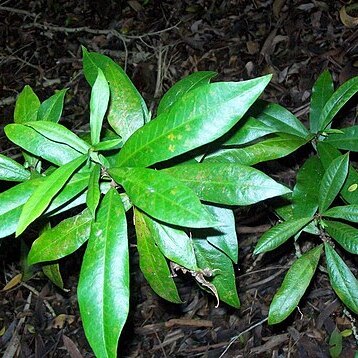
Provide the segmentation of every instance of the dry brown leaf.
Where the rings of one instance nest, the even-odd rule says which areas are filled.
[[[273,13],[275,17],[275,18],[279,18],[280,14],[281,11],[286,1],[287,0],[275,0],[273,4]]]
[[[11,289],[16,286],[20,283],[21,283],[22,278],[22,274],[20,273],[15,276],[6,284],[2,290],[2,291],[6,291]]]
[[[351,28],[356,27],[358,24],[358,17],[352,16],[347,13],[347,9],[349,13],[349,7],[343,6],[340,10],[339,15],[340,13],[340,18],[342,22],[346,27]]]
[[[76,345],[70,338],[65,335],[62,336],[62,337],[64,345],[68,352],[71,358],[83,358],[82,354],[81,354]]]
[[[75,316],[71,315],[61,314],[59,315],[53,319],[52,323],[52,327],[54,328],[61,329],[64,327],[65,323],[72,324],[75,320]]]

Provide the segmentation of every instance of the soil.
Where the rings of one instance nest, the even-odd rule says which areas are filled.
[[[75,130],[86,128],[88,119],[89,87],[82,74],[81,45],[109,56],[123,66],[154,112],[160,97],[172,84],[189,73],[200,70],[218,71],[217,81],[237,81],[271,73],[274,77],[265,92],[265,99],[282,104],[306,123],[312,84],[322,71],[329,68],[337,86],[358,73],[358,30],[339,11],[350,1],[284,0],[141,1],[105,0],[99,1],[1,0],[0,5],[0,151],[17,159],[20,153],[4,136],[3,127],[12,120],[16,97],[26,83],[32,87],[42,101],[59,89],[68,88],[62,123]],[[341,331],[357,327],[353,317],[349,316],[331,288],[323,267],[298,308],[283,324],[269,327],[266,320],[270,303],[296,253],[292,243],[262,257],[252,257],[253,248],[261,234],[276,222],[277,218],[270,209],[270,201],[242,209],[236,210],[237,229],[240,248],[237,271],[237,286],[242,306],[238,311],[223,304],[215,309],[215,298],[201,290],[190,277],[182,275],[176,279],[184,304],[176,305],[163,301],[149,287],[139,269],[136,248],[131,246],[131,312],[119,343],[119,357],[329,357],[329,341],[336,326]],[[28,280],[0,293],[0,352],[10,357],[94,357],[83,332],[76,296],[76,288],[82,255],[81,251],[59,262],[67,291],[60,290],[38,273],[32,275],[28,272]],[[0,253],[1,265],[0,286],[4,286],[21,272],[20,250],[26,250],[12,237],[3,240]],[[308,153],[300,151],[294,155],[264,167],[275,179],[293,186],[296,169]],[[352,333],[343,339],[342,357],[356,357],[357,343]],[[355,121],[354,104],[351,100],[336,121]],[[352,257],[349,262],[356,276],[358,272],[356,258]],[[35,233],[30,232],[24,242],[30,245]]]

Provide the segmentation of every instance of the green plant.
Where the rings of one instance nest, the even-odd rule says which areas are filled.
[[[126,320],[129,308],[129,257],[127,231],[127,216],[133,214],[141,269],[155,293],[172,302],[181,303],[172,275],[178,270],[190,273],[200,286],[214,294],[216,298],[234,307],[241,306],[236,292],[233,262],[237,263],[237,244],[232,206],[252,204],[265,199],[290,193],[290,190],[249,165],[257,163],[250,159],[249,151],[261,149],[251,142],[258,133],[248,128],[252,120],[246,116],[244,127],[239,124],[247,111],[255,102],[270,80],[270,75],[239,83],[227,82],[210,83],[214,72],[197,72],[180,81],[165,94],[159,105],[156,118],[152,120],[144,101],[122,69],[107,57],[83,49],[84,74],[92,89],[90,103],[90,133],[81,137],[59,124],[66,90],[60,91],[42,103],[28,85],[19,96],[15,107],[14,122],[5,127],[6,137],[23,149],[24,166],[5,156],[0,155],[0,179],[21,182],[0,194],[0,236],[21,235],[33,222],[41,233],[33,243],[27,260],[30,265],[41,264],[45,273],[57,285],[62,286],[58,260],[72,253],[88,241],[82,264],[78,287],[78,300],[85,332],[89,342],[98,357],[116,357],[118,339]],[[264,143],[271,158],[284,156],[305,143],[306,129],[298,124],[288,133],[275,134]],[[237,149],[232,141],[241,141],[239,150],[246,155],[245,160],[239,160],[229,156]],[[55,216],[65,212],[70,216],[59,223]],[[104,118],[107,118],[110,129],[103,128]],[[261,131],[269,126],[262,124]]]
[[[354,125],[346,128],[338,129],[331,128],[331,124],[334,117],[343,106],[358,90],[358,77],[353,78],[334,91],[332,78],[327,70],[318,79],[313,87],[310,110],[310,129],[306,137],[307,142],[311,142],[318,154],[307,159],[298,172],[296,183],[291,194],[284,198],[290,202],[277,208],[277,213],[284,221],[270,229],[260,238],[255,249],[254,254],[264,253],[276,249],[293,236],[297,247],[302,231],[314,235],[310,249],[302,255],[299,249],[297,253],[298,258],[292,265],[285,277],[281,286],[274,297],[269,310],[269,323],[273,324],[281,322],[291,314],[304,294],[316,270],[324,247],[327,270],[332,287],[338,296],[348,308],[358,314],[358,282],[349,268],[335,249],[335,243],[345,250],[352,254],[358,254],[358,230],[354,225],[358,220],[358,173],[349,162],[349,152],[342,154],[340,150],[351,151],[358,151],[358,126]],[[292,123],[289,128],[280,128],[288,133],[292,131]],[[276,122],[272,127],[278,131],[280,125]],[[320,240],[321,244],[314,246]],[[296,126],[300,125],[295,121]]]

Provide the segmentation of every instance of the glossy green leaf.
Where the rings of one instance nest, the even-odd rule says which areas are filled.
[[[99,183],[101,171],[101,169],[100,165],[96,164],[92,169],[89,180],[88,189],[86,199],[86,203],[93,217],[95,217],[96,209],[98,205],[100,198],[100,190]]]
[[[298,218],[306,216],[312,216],[315,214],[318,207],[318,194],[321,180],[324,173],[324,169],[321,162],[317,156],[308,158],[299,170],[296,179],[296,184],[293,190],[292,199],[293,217]]]
[[[38,178],[23,182],[5,191],[0,193],[0,238],[8,236],[12,234],[16,231],[17,224],[20,217],[23,206],[35,190],[45,180],[42,178]]]
[[[38,120],[40,121],[30,122],[25,123],[25,126],[31,127],[39,133],[44,137],[54,142],[58,143],[65,144],[83,154],[87,153],[90,147],[90,145],[81,139],[75,134],[71,131],[65,127],[59,124],[51,122]]]
[[[222,144],[225,146],[234,146],[246,144],[264,136],[270,134],[275,133],[280,131],[267,125],[253,117],[249,116],[242,119],[235,127],[235,131],[229,139]]]
[[[164,172],[179,180],[194,191],[201,200],[222,204],[231,205],[248,205],[276,196],[282,195],[291,191],[255,168],[239,164],[213,163],[204,161],[204,163],[198,164],[181,165],[165,169]]]
[[[342,133],[334,134],[329,134],[329,136],[324,141],[328,143],[334,147],[339,149],[348,150],[356,152],[358,151],[358,125],[354,125],[349,127],[340,129]]]
[[[35,121],[37,118],[37,113],[40,106],[40,102],[37,96],[29,85],[26,85],[20,93],[16,101],[14,115],[14,122],[19,124],[24,123],[30,121]]]
[[[90,117],[91,139],[92,145],[99,143],[103,120],[108,106],[110,94],[109,86],[105,76],[100,68],[98,68],[98,74],[96,80],[93,85],[91,94],[90,105]]]
[[[261,108],[260,114],[256,116],[256,119],[260,121],[270,127],[275,129],[280,132],[297,136],[302,138],[306,138],[309,133],[303,124],[293,114],[283,107],[277,104],[261,101],[259,101],[256,107],[260,106]]]
[[[320,125],[319,130],[323,130],[330,124],[334,117],[339,111],[358,91],[358,76],[356,76],[346,82],[339,87],[332,95],[326,103],[322,111],[318,121]]]
[[[190,91],[204,84],[208,84],[210,82],[211,78],[215,77],[218,73],[211,71],[198,71],[200,72],[195,72],[182,79],[173,85],[164,95],[159,103],[157,111],[157,116],[163,112],[168,111],[173,104],[184,95]]]
[[[320,245],[307,252],[295,261],[290,268],[285,276],[285,277],[281,286],[275,295],[270,306],[268,322],[270,324],[276,324],[281,322],[287,318],[299,304],[299,302],[307,289],[316,270],[322,250],[322,245]]]
[[[210,205],[206,205],[207,210],[215,215],[219,220],[223,224],[215,228],[215,233],[207,235],[206,240],[207,238],[208,242],[222,251],[233,261],[237,264],[238,260],[238,241],[236,233],[236,225],[233,210],[225,208]]]
[[[333,221],[323,220],[325,231],[347,251],[354,254],[358,254],[358,229],[355,228],[347,224],[336,221]]]
[[[241,148],[225,149],[220,150],[209,155],[205,159],[205,161],[227,163],[234,163],[248,165],[253,165],[258,163],[283,157],[288,155],[296,150],[303,145],[307,143],[307,141],[299,137],[288,134],[278,133],[267,139],[266,138],[258,142]]]
[[[304,218],[292,219],[278,224],[267,231],[262,235],[257,244],[254,251],[254,254],[258,254],[266,252],[273,250],[278,247],[285,242],[291,237],[297,233],[313,219],[313,217],[306,217]]]
[[[113,168],[108,171],[115,181],[123,186],[133,204],[151,216],[157,219],[174,225],[197,228],[204,227],[211,227],[218,224],[217,220],[207,211],[193,191],[176,179],[161,171],[137,167],[139,168]]]
[[[345,182],[340,192],[340,194],[344,200],[350,204],[358,204],[358,173],[356,169],[350,164],[347,177]],[[327,169],[333,159],[334,159],[341,155],[341,152],[329,144],[325,142],[317,142],[317,148],[319,155],[321,161],[325,169]]]
[[[145,224],[156,244],[165,257],[181,266],[194,271],[198,269],[194,252],[194,249],[192,241],[184,231],[162,224],[155,220],[149,217],[144,213],[140,213],[143,217]],[[136,211],[136,215],[138,215],[138,211]]]
[[[23,207],[16,231],[16,236],[18,236],[25,230],[27,226],[40,216],[45,210],[55,195],[60,191],[63,186],[72,175],[77,168],[87,159],[84,155],[55,170],[51,175],[47,177],[40,187],[35,190]]]
[[[62,277],[60,271],[58,262],[53,264],[43,265],[42,268],[43,273],[47,276],[48,279],[58,287],[61,289],[64,289],[64,286]]]
[[[216,287],[220,300],[236,308],[240,308],[240,302],[237,293],[235,281],[235,275],[231,259],[222,252],[213,246],[204,239],[194,239],[193,241],[198,264],[201,269],[210,269],[213,273],[213,278],[208,278],[206,279]]]
[[[322,128],[322,124],[318,121],[322,119],[321,114],[325,105],[332,95],[334,91],[334,86],[331,74],[328,70],[325,70],[318,78],[313,86],[310,105],[310,130],[312,133],[316,133]]]
[[[116,358],[118,340],[128,315],[129,307],[129,260],[126,217],[120,196],[113,187],[104,197],[99,208],[96,221],[92,226],[87,248],[83,259],[77,293],[81,316],[86,336],[97,358]]]
[[[32,128],[21,124],[8,124],[4,130],[6,135],[11,141],[27,151],[48,161],[57,165],[63,165],[81,156],[81,153],[67,145],[49,140]]]
[[[85,77],[92,87],[98,75],[98,67],[102,70],[109,84],[111,95],[110,105],[108,115],[108,121],[117,134],[121,136],[124,143],[138,128],[143,126],[148,116],[148,111],[143,99],[122,68],[109,58],[101,54],[89,52],[83,47],[83,64]]]
[[[64,98],[67,91],[67,89],[64,89],[57,92],[46,100],[41,104],[38,111],[37,120],[42,121],[50,121],[56,123],[59,121],[62,113],[64,101]]]
[[[65,186],[60,190],[52,200],[50,204],[46,209],[43,214],[44,215],[52,216],[76,206],[71,206],[72,203],[76,201],[79,196],[81,196],[88,185],[90,175],[87,171],[86,173],[76,173],[67,181]],[[78,205],[85,203],[85,196],[83,200]]]
[[[327,265],[328,272],[331,284],[334,290],[338,296],[348,308],[357,314],[358,312],[358,281],[353,274],[349,268],[346,264],[334,249],[327,243],[325,243],[325,250]]]
[[[144,276],[154,291],[161,297],[173,303],[182,303],[177,290],[177,289],[165,258],[155,243],[150,230],[148,227],[143,215],[140,211],[135,210],[135,227],[137,238],[137,247],[139,255],[139,263],[141,271],[143,272]]]
[[[148,166],[174,157],[208,143],[222,136],[240,120],[247,110],[262,92],[272,76],[265,76],[255,79],[238,83],[230,82],[214,83],[200,86],[188,92],[172,105],[169,111],[163,113],[140,129],[125,143],[117,158],[116,166]]]
[[[30,264],[34,264],[36,263],[57,260],[74,252],[88,240],[90,233],[92,219],[92,215],[86,208],[83,212],[77,215],[63,220],[56,227],[44,231],[33,243],[28,258]]]
[[[340,191],[346,179],[348,172],[349,158],[348,153],[338,157],[333,160],[326,170],[324,174],[320,184],[318,200],[320,212],[324,212],[331,205],[333,201]]]
[[[122,139],[120,138],[116,139],[108,140],[100,142],[93,146],[92,147],[94,151],[103,151],[117,149],[121,148],[122,143]]]
[[[0,180],[15,181],[20,181],[18,182],[24,181],[30,178],[30,172],[27,170],[21,165],[14,160],[8,157],[1,154],[0,155]]]
[[[358,223],[358,205],[356,205],[352,204],[352,205],[339,206],[333,207],[322,213],[322,215],[326,217],[342,219],[356,223]]]

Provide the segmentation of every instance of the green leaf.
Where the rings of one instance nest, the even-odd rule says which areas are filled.
[[[340,194],[344,200],[350,204],[358,204],[358,173],[355,168],[350,164],[349,167],[347,178],[340,192]],[[325,142],[317,142],[317,148],[319,155],[321,161],[325,169],[327,169],[333,159],[334,159],[341,155],[341,152],[329,144]]]
[[[83,46],[83,64],[85,77],[92,87],[98,75],[98,67],[102,70],[109,84],[111,95],[110,106],[108,114],[108,122],[118,135],[122,137],[123,142],[126,142],[129,137],[139,128],[143,126],[148,116],[148,111],[143,99],[122,68],[109,58],[103,55],[96,53],[90,53]]]
[[[144,276],[154,291],[161,297],[173,303],[182,303],[167,263],[165,258],[155,243],[150,230],[148,227],[143,215],[141,212],[135,209],[135,227],[137,238],[137,247],[139,255],[139,262],[140,268],[144,275]]]
[[[49,176],[45,180],[33,193],[23,207],[16,231],[16,236],[18,236],[25,230],[27,226],[40,216],[48,206],[53,198],[61,189],[72,175],[75,170],[86,160],[86,156],[84,155],[57,169]]]
[[[313,217],[306,217],[304,218],[292,219],[278,224],[267,231],[262,235],[257,244],[254,251],[255,255],[266,252],[271,251],[278,247],[285,242],[291,237],[297,233],[313,219]]]
[[[162,224],[142,213],[141,214],[146,226],[150,233],[151,237],[165,257],[174,262],[186,268],[194,271],[198,269],[194,252],[194,249],[192,241],[184,231]],[[138,214],[138,209],[135,213]]]
[[[26,85],[21,92],[18,97],[16,101],[14,115],[14,122],[19,124],[24,123],[30,121],[35,121],[37,118],[37,113],[40,106],[40,102],[37,96],[29,85]]]
[[[328,217],[342,219],[356,223],[358,223],[358,205],[356,205],[352,204],[352,205],[339,206],[333,207],[322,213],[323,216]]]
[[[358,229],[346,224],[337,221],[333,221],[323,220],[325,231],[347,251],[353,254],[358,254]]]
[[[0,155],[0,180],[15,181],[24,181],[30,178],[30,172],[27,170],[21,165],[14,160],[8,157],[1,154]]]
[[[54,264],[43,265],[42,268],[43,273],[48,277],[50,281],[56,285],[58,287],[63,290],[64,288],[63,282],[58,263],[54,263]]]
[[[348,150],[356,152],[358,151],[358,125],[354,125],[349,127],[340,129],[342,133],[340,134],[331,134],[326,138],[324,142],[326,142],[339,149]]]
[[[331,205],[333,201],[340,191],[346,179],[348,172],[349,158],[348,153],[338,157],[333,160],[326,170],[324,174],[320,184],[318,200],[319,206],[319,211],[324,212]]]
[[[334,117],[339,111],[358,91],[358,76],[356,76],[346,82],[339,87],[332,95],[326,103],[324,107],[321,112],[318,122],[320,125],[319,130],[323,130],[330,124]]]
[[[261,141],[241,148],[223,149],[208,155],[205,159],[205,161],[226,163],[233,163],[247,165],[253,165],[258,163],[283,157],[297,150],[298,148],[307,143],[307,141],[299,137],[288,134],[278,133],[267,139],[265,138]]]
[[[299,170],[296,179],[296,184],[293,190],[292,199],[293,217],[298,218],[306,216],[312,216],[315,214],[318,207],[318,194],[320,185],[324,172],[321,162],[317,156],[308,158]]]
[[[44,231],[33,243],[28,258],[29,263],[33,264],[41,262],[52,261],[57,260],[74,252],[88,240],[90,233],[92,219],[92,215],[86,208],[83,212],[77,215],[63,220],[56,227]]]
[[[0,193],[0,238],[8,236],[15,232],[22,209],[23,206],[35,190],[45,180],[42,178],[37,178],[26,181],[11,188],[5,191]]]
[[[159,103],[157,111],[157,115],[169,110],[174,103],[184,95],[190,91],[198,87],[209,83],[211,79],[217,75],[217,72],[207,71],[198,71],[200,72],[195,72],[182,79],[173,85],[164,95]]]
[[[38,120],[40,121],[30,122],[25,123],[25,126],[31,127],[39,133],[44,137],[54,142],[58,143],[65,144],[83,154],[87,153],[90,147],[90,145],[81,139],[75,134],[71,131],[65,127],[59,124],[51,122]]]
[[[299,302],[307,289],[316,270],[322,250],[322,245],[320,245],[307,252],[295,261],[290,268],[285,276],[285,277],[281,286],[275,295],[270,306],[268,322],[270,324],[276,324],[281,322],[287,318],[299,304]]]
[[[78,173],[74,174],[66,184],[56,195],[52,200],[50,204],[44,212],[43,214],[48,216],[57,215],[58,213],[72,208],[71,203],[74,203],[84,191],[87,188],[89,179],[90,173],[86,172],[87,173]],[[85,203],[85,197],[84,199],[80,204]]]
[[[101,169],[100,165],[96,164],[92,169],[89,180],[87,196],[86,197],[86,203],[93,217],[95,218],[96,209],[98,205],[100,198],[100,190],[99,183],[100,179]]]
[[[109,86],[107,81],[101,69],[98,67],[98,74],[95,82],[92,88],[90,103],[90,117],[91,139],[92,145],[99,143],[103,120],[108,106],[110,94]]]
[[[338,296],[348,308],[357,314],[358,312],[358,282],[349,268],[333,248],[327,243],[325,243],[325,250],[327,265],[328,272],[331,284],[334,290]]]
[[[37,120],[42,121],[49,121],[57,123],[60,119],[62,113],[64,101],[64,98],[67,91],[67,89],[64,89],[57,92],[46,100],[41,104],[38,111]]]
[[[125,212],[119,195],[113,187],[104,197],[99,208],[96,221],[92,226],[89,242],[83,259],[77,293],[81,316],[87,338],[96,356],[112,358],[117,357],[117,346],[119,337],[127,318],[129,307],[129,259],[127,235],[127,226]]]
[[[225,208],[210,205],[206,205],[207,210],[215,215],[219,219],[222,224],[218,228],[217,226],[214,234],[208,234],[206,238],[208,242],[225,253],[228,257],[237,264],[238,260],[238,242],[236,232],[236,225],[233,210]]]
[[[256,117],[256,119],[279,132],[289,134],[303,138],[307,137],[309,133],[305,127],[293,114],[283,107],[277,104],[263,101],[259,101],[254,109],[261,107],[261,112]]]
[[[59,166],[67,163],[81,156],[81,153],[67,145],[49,140],[32,128],[21,124],[8,124],[4,129],[7,136],[12,142],[29,152]]]
[[[220,300],[236,308],[240,308],[240,302],[237,293],[235,281],[235,275],[232,262],[228,256],[210,244],[204,239],[194,239],[193,241],[198,264],[202,270],[209,269],[214,272],[214,276],[212,279],[208,278],[207,280],[209,281],[216,287]]]
[[[163,172],[145,168],[113,168],[108,171],[110,175],[115,181],[123,186],[133,204],[151,216],[157,219],[174,225],[197,228],[204,227],[211,227],[218,224],[215,218],[207,211],[193,191],[176,179]]]
[[[234,164],[203,162],[205,163],[174,166],[162,171],[179,180],[194,191],[201,200],[222,204],[231,205],[249,205],[272,197],[282,195],[291,191],[289,189],[277,183],[272,179],[258,170],[241,164]]]
[[[121,148],[122,140],[123,139],[119,138],[117,139],[113,139],[100,142],[95,145],[91,146],[94,151],[103,151],[117,149]]]
[[[338,328],[336,327],[333,331],[330,336],[329,343],[330,348],[329,349],[330,357],[333,358],[339,358],[341,354],[342,350],[342,335]]]
[[[242,119],[235,128],[235,131],[229,139],[222,144],[225,146],[234,146],[246,144],[264,136],[270,134],[275,133],[280,131],[275,128],[270,127],[262,122],[253,117],[249,116]]]
[[[318,78],[313,86],[310,105],[310,131],[313,133],[317,133],[322,127],[322,123],[319,122],[319,119],[322,119],[321,114],[325,105],[332,95],[334,91],[334,86],[331,74],[328,70],[325,70]]]
[[[148,166],[172,158],[215,140],[223,135],[239,121],[247,110],[262,92],[272,76],[265,76],[257,79],[236,83],[230,82],[214,83],[200,86],[188,92],[174,103],[168,112],[163,113],[140,129],[125,143],[117,158],[116,166]]]

